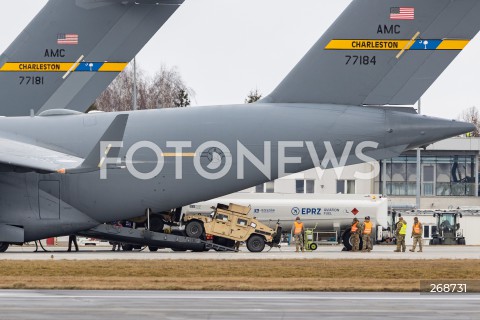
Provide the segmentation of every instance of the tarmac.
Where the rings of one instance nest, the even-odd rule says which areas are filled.
[[[280,248],[272,248],[269,252],[255,253],[248,252],[243,246],[240,252],[217,252],[213,251],[203,252],[174,252],[169,249],[162,249],[156,252],[151,252],[147,249],[130,252],[118,251],[112,252],[110,246],[89,247],[80,247],[80,252],[68,252],[66,247],[44,247],[49,252],[34,252],[35,247],[27,246],[11,246],[6,253],[0,253],[0,260],[49,260],[53,259],[68,260],[189,260],[210,260],[283,259],[403,259],[419,260],[424,259],[480,259],[480,246],[424,246],[423,252],[408,252],[402,253],[392,252],[396,247],[389,245],[378,245],[370,252],[344,252],[341,245],[330,245],[328,246],[320,246],[316,251],[300,253],[296,253],[294,246],[287,246]]]
[[[480,295],[421,295],[417,293],[323,293],[265,292],[202,292],[180,291],[50,291],[28,290],[0,290],[0,318],[12,320],[23,319],[31,320],[56,319],[74,320],[95,319],[114,319],[118,320],[131,319],[220,319],[224,320],[239,319],[316,319],[322,318],[335,319],[410,319],[477,319],[480,311]]]

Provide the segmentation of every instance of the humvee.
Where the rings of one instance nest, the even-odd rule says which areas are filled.
[[[224,246],[233,247],[236,242],[246,242],[247,249],[251,252],[260,252],[264,250],[265,245],[274,246],[279,246],[281,235],[281,228],[277,222],[275,230],[258,221],[253,215],[249,214],[251,208],[230,203],[230,205],[218,204],[213,213],[209,216],[198,214],[190,214],[183,217],[183,221],[185,224],[185,232],[189,237],[206,239],[213,237],[213,242]]]

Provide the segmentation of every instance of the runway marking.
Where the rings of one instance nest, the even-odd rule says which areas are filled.
[[[117,295],[110,296],[92,295],[64,295],[60,294],[56,295],[44,295],[40,294],[36,295],[24,295],[18,294],[12,295],[0,293],[0,297],[12,299],[56,299],[60,298],[77,299],[102,299],[106,300],[119,299],[177,299],[180,297],[184,299],[190,299],[203,300],[216,299],[227,300],[235,298],[235,299],[248,300],[285,300],[289,301],[302,299],[303,300],[376,300],[380,301],[401,300],[407,301],[412,300],[416,301],[421,300],[450,301],[454,300],[463,301],[480,301],[480,295],[476,294],[466,294],[459,296],[423,296],[419,293],[415,293],[410,297],[405,297],[394,295],[390,297],[365,297],[354,295],[356,296],[341,296],[329,297],[327,296],[317,297],[310,295],[295,295],[293,291],[290,296],[271,296],[267,297],[263,296],[238,296],[234,294],[229,296],[221,295],[210,295],[202,296],[200,291],[198,295]],[[229,294],[233,292],[224,292]]]

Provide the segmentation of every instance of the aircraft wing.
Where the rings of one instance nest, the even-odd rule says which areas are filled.
[[[109,156],[114,157],[118,156],[119,148],[112,148],[108,145],[105,150],[101,150],[101,141],[122,141],[127,123],[128,119],[128,114],[119,114],[112,122],[99,140],[95,144],[89,154],[84,158],[54,150],[50,148],[31,143],[20,141],[5,137],[0,137],[0,163],[6,164],[19,167],[50,172],[59,172],[64,173],[77,170],[96,170],[100,167],[103,158]]]
[[[75,168],[81,165],[84,159],[78,157],[43,147],[27,143],[5,138],[0,138],[0,162],[6,164],[38,170],[42,170],[52,172],[65,168],[70,169]]]

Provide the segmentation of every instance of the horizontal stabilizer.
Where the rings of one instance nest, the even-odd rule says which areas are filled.
[[[34,19],[0,57],[0,94],[2,101],[0,108],[0,116],[29,116],[32,108],[36,114],[46,110],[63,108],[85,112],[97,98],[178,8],[184,0],[135,1],[131,0],[50,0]]]
[[[128,114],[120,114],[112,122],[90,153],[85,159],[41,146],[30,143],[14,140],[8,138],[0,137],[0,163],[35,170],[50,172],[73,172],[86,169],[91,170],[98,170],[101,159],[107,156],[113,158],[118,157],[120,148],[108,147],[108,150],[100,150],[102,141],[117,141],[122,142],[128,118]]]
[[[5,138],[0,138],[0,163],[37,170],[53,172],[63,168],[76,168],[83,162],[82,158],[77,157],[50,149],[23,142],[18,141]]]
[[[349,105],[413,105],[467,45],[480,29],[480,0],[399,0],[395,1],[377,0],[354,0],[330,28],[273,92],[261,102],[274,103],[327,103]]]

